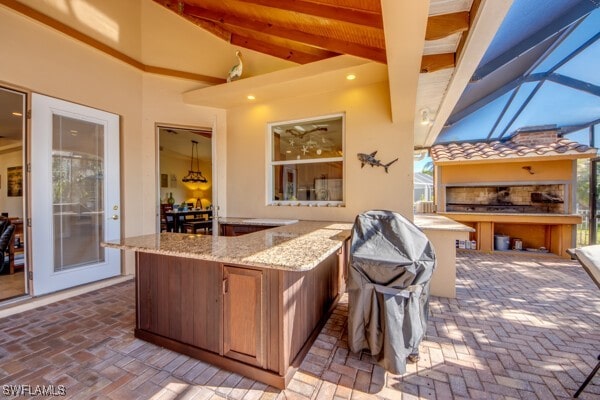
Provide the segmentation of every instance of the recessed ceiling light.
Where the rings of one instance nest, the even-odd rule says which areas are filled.
[[[23,114],[19,112],[12,112],[12,115],[21,117]]]
[[[346,77],[347,80],[352,80],[356,79],[356,75],[354,74],[348,74]]]
[[[248,95],[247,98],[249,100],[254,100],[257,98],[253,95]]]

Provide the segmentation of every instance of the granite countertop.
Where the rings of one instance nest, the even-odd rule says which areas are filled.
[[[571,214],[549,213],[507,213],[495,212],[497,213],[489,212],[476,212],[454,211],[439,211],[438,214],[449,215],[483,215],[490,216],[488,215],[511,216],[546,217],[554,218],[567,217],[581,217],[581,214]]]
[[[475,229],[456,221],[442,215],[432,214],[414,214],[414,223],[421,229],[431,230],[454,231],[474,232]]]
[[[219,224],[223,225],[245,225],[268,226],[281,226],[294,224],[300,221],[296,219],[287,219],[265,218],[247,218],[227,217],[225,218],[219,218],[218,220]]]
[[[128,238],[117,241],[111,241],[101,244],[105,247],[206,260],[267,268],[300,271],[310,270],[340,248],[345,240],[351,236],[352,223],[346,223],[319,221],[299,221],[299,222],[234,237],[211,235],[197,235],[178,233],[168,233],[152,234]],[[242,224],[243,219],[233,219],[229,218],[224,221],[240,220],[237,222]]]

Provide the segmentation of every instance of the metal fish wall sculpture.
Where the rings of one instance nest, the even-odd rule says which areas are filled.
[[[363,153],[358,153],[357,156],[361,163],[361,168],[363,168],[365,164],[371,165],[373,168],[373,166],[377,166],[384,167],[386,173],[388,173],[388,170],[389,166],[398,160],[398,158],[395,159],[386,164],[382,164],[379,160],[375,159],[375,155],[377,154],[377,150],[369,154]]]

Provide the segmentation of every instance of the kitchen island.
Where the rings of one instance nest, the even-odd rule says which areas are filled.
[[[345,288],[347,246],[351,224],[328,222],[300,221],[296,223],[234,237],[164,233],[140,236],[103,244],[107,247],[136,251],[136,337],[199,359],[281,389],[285,388],[338,301]]]

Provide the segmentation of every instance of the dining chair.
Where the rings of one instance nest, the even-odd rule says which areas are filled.
[[[174,207],[170,204],[160,204],[160,231],[162,232],[166,231],[167,232],[172,232],[174,228],[174,225],[172,216],[170,217],[171,221],[167,221],[167,211],[171,211]]]
[[[165,226],[166,232],[174,232],[175,230],[175,216],[171,214],[165,214]]]
[[[0,236],[0,274],[6,273],[6,271],[10,271],[11,257],[12,255],[10,247],[12,244],[12,239],[14,234],[15,226],[16,225],[10,224],[4,230]]]
[[[575,249],[574,252],[576,258],[590,277],[598,287],[600,290],[600,245],[592,245]],[[600,369],[600,354],[597,358],[598,362],[574,395],[574,399],[578,397],[593,378]]]
[[[3,233],[6,228],[10,223],[11,222],[7,219],[9,218],[0,217],[0,235]]]

